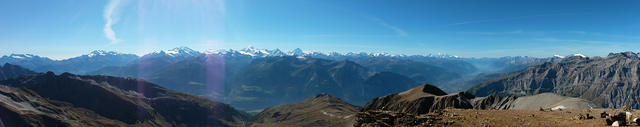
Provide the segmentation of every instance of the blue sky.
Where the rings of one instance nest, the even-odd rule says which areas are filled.
[[[545,57],[555,54],[565,55],[575,53],[581,53],[591,56],[604,56],[611,52],[631,51],[640,52],[640,1],[623,0],[615,1],[600,1],[578,0],[573,1],[547,0],[462,1],[454,0],[347,0],[188,0],[55,0],[1,0],[0,8],[0,56],[12,53],[28,53],[60,59],[84,54],[100,49],[139,54],[182,46],[187,46],[197,50],[229,48],[239,49],[252,45],[258,48],[262,48],[290,50],[298,47],[304,50],[348,52],[385,52],[399,54],[413,54],[444,53],[468,57],[528,56]],[[112,29],[113,35],[109,34]]]

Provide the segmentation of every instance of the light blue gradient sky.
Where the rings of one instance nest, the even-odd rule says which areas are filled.
[[[468,57],[528,56],[545,57],[560,54],[582,53],[592,56],[604,56],[610,52],[631,51],[640,52],[640,1],[601,1],[579,0],[572,1],[546,0],[463,1],[451,0],[434,1],[400,0],[393,1],[381,0],[267,0],[122,0],[118,1],[108,0],[1,0],[0,6],[0,55],[7,55],[11,53],[28,53],[60,59],[85,54],[97,49],[112,50],[127,53],[143,54],[154,51],[182,46],[187,46],[197,50],[228,48],[240,49],[250,45],[260,48],[291,50],[298,47],[304,50],[348,52],[385,52],[399,54],[412,54],[443,53]],[[118,41],[112,41],[104,34],[108,19],[112,19],[111,27]]]

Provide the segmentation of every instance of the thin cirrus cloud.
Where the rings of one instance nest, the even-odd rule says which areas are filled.
[[[376,23],[377,23],[382,26],[393,31],[394,32],[399,36],[405,37],[408,36],[408,33],[402,29],[396,26],[389,24],[383,20],[379,18],[373,17],[365,17],[367,18]]]
[[[116,44],[122,41],[116,37],[115,32],[112,27],[117,22],[115,14],[114,13],[118,10],[116,10],[121,1],[122,0],[109,0],[108,4],[105,7],[103,16],[106,23],[105,24],[103,29],[105,37],[111,41],[109,44]]]

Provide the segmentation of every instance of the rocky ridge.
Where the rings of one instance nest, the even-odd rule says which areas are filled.
[[[47,73],[26,76],[0,81],[0,99],[2,99],[0,110],[3,114],[0,118],[6,126],[127,126],[235,126],[242,125],[247,117],[242,113],[225,104],[217,102],[204,98],[166,89],[139,79],[104,76],[81,76],[65,73],[59,75],[49,72]]]
[[[584,57],[578,56],[566,58],[559,62],[548,62],[540,65],[529,67],[527,69],[495,79],[490,80],[473,87],[467,91],[477,96],[487,96],[491,94],[525,96],[549,92],[564,96],[574,97],[592,101],[599,107],[612,108],[619,108],[626,105],[636,108],[640,108],[640,87],[636,87],[640,85],[640,59],[637,53],[629,52],[624,52],[620,53],[612,53],[605,57]]]

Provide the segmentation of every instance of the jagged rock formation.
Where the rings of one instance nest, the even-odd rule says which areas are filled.
[[[59,75],[48,73],[21,77],[0,81],[0,113],[0,118],[5,126],[110,126],[235,126],[242,125],[246,116],[228,105],[200,97],[166,89],[139,79],[104,76],[79,76],[67,73]]]
[[[519,97],[513,96],[507,96],[489,95],[491,96],[482,97],[478,97],[473,99],[472,104],[474,109],[501,109],[499,110],[505,109],[509,109],[514,106],[513,102]]]
[[[603,58],[597,57],[577,57],[566,58],[559,62],[550,62],[535,66],[530,67],[522,71],[485,82],[474,87],[468,90],[476,96],[486,96],[491,94],[506,95],[533,95],[541,93],[550,92],[564,96],[575,97],[591,101],[602,107],[615,108],[619,108],[626,105],[636,108],[640,108],[640,90],[639,86],[640,74],[640,59],[636,53],[630,52],[624,52],[620,53],[612,53]]]
[[[338,98],[325,94],[320,94],[299,103],[283,105],[271,107],[264,110],[258,114],[253,118],[254,120],[251,126],[346,126],[351,125],[355,117],[355,113],[358,111],[358,107],[354,106],[343,101]]]

